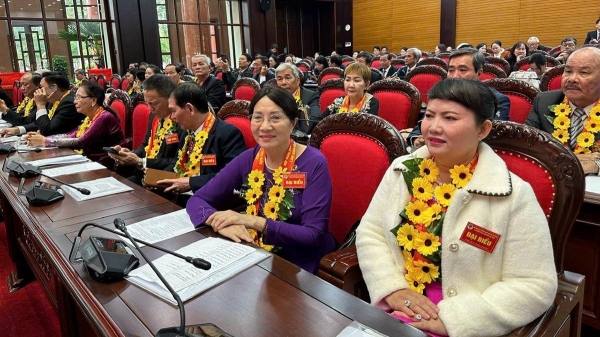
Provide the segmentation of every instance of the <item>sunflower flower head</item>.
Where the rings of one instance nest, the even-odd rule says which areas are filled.
[[[431,283],[440,276],[438,267],[431,263],[419,260],[415,260],[413,263],[415,267],[414,270],[414,275],[417,280],[422,283]]]
[[[248,184],[249,184],[251,188],[261,187],[264,182],[265,178],[264,173],[260,170],[252,170],[248,177]]]
[[[415,178],[413,181],[413,196],[419,200],[426,201],[432,199],[433,195],[433,185],[425,178]]]
[[[570,136],[567,130],[557,129],[552,134],[554,138],[558,140],[562,143],[567,143],[570,138]]]
[[[570,113],[571,109],[568,103],[567,103],[564,102],[557,105],[556,106],[553,111],[555,115],[560,116],[558,115],[564,116]]]
[[[266,218],[274,220],[276,220],[278,215],[279,209],[279,205],[273,201],[269,201],[264,205],[263,212]]]
[[[435,188],[434,193],[436,199],[441,206],[443,206],[448,207],[450,204],[456,190],[455,186],[451,184],[444,184]]]
[[[422,294],[426,286],[415,277],[414,273],[408,272],[409,273],[405,274],[405,278],[408,284],[410,289],[419,293]]]
[[[577,137],[577,144],[578,146],[583,148],[587,148],[593,145],[594,140],[594,136],[592,133],[588,132],[583,132],[578,136]]]
[[[413,249],[414,240],[417,234],[417,230],[412,226],[408,224],[405,224],[399,228],[397,234],[397,239],[399,246],[403,247],[404,251],[409,252]]]
[[[256,212],[256,207],[254,205],[250,205],[248,206],[247,206],[245,214],[250,215],[256,216],[257,215]]]
[[[600,118],[600,105],[597,105],[593,107],[590,112],[590,116],[593,118]]]
[[[403,248],[402,253],[405,263],[405,267],[407,270],[408,272],[413,266],[413,258],[410,252],[406,250],[404,250]]]
[[[570,126],[570,118],[564,115],[560,115],[555,118],[553,123],[555,128],[562,130],[568,130],[568,129]]]
[[[253,204],[260,198],[262,194],[262,190],[259,188],[249,188],[245,194],[245,198],[248,204]]]
[[[208,134],[205,130],[198,132],[195,136],[195,141],[198,142],[203,142],[207,139],[208,135]]]
[[[600,131],[600,119],[589,118],[584,127],[587,132],[596,133]]]
[[[425,178],[427,181],[432,182],[436,181],[439,174],[439,170],[437,166],[433,160],[429,159],[425,159],[419,164],[419,168],[421,176],[421,177]]]
[[[410,221],[416,224],[423,224],[426,219],[426,214],[425,212],[428,208],[427,204],[419,199],[409,203],[406,207],[406,213]]]
[[[454,166],[454,168],[450,169],[450,174],[452,179],[452,183],[458,188],[462,188],[465,187],[468,182],[471,178],[472,174],[470,171],[468,166],[462,165],[458,165],[460,166]]]
[[[441,214],[442,208],[440,204],[436,203],[429,207],[431,213],[432,221],[438,220],[441,218]]]
[[[427,232],[419,232],[415,240],[414,245],[418,252],[425,256],[430,255],[438,251],[440,244],[439,237],[431,233]]]
[[[282,168],[280,165],[273,173],[273,178],[276,185],[281,185],[282,183],[283,178],[283,174],[288,173],[287,170],[288,172],[287,168]]]
[[[283,200],[285,193],[285,191],[283,187],[279,185],[274,185],[274,186],[270,188],[269,193],[268,191],[269,200],[275,202],[275,203],[279,203]]]

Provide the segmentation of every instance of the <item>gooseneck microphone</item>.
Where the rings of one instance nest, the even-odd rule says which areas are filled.
[[[91,193],[89,189],[77,187],[71,184],[66,183],[56,178],[50,176],[43,173],[40,173],[40,175],[50,179],[57,182],[61,184],[69,187],[76,190],[82,194],[87,195],[88,195]]]
[[[18,162],[13,160],[9,162],[9,158],[11,157],[11,153],[18,150],[12,146],[7,150],[8,154],[4,161],[2,169],[3,172],[8,172],[12,176],[19,178],[23,177],[28,178],[36,176],[41,173],[41,169],[37,166],[25,163]],[[43,150],[39,148],[35,148],[31,149],[22,150],[27,152],[31,151],[39,153]]]

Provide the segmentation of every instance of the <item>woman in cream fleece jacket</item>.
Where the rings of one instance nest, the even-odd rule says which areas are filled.
[[[360,266],[373,304],[382,309],[404,317],[415,327],[441,335],[460,336],[495,336],[505,334],[535,319],[550,307],[557,289],[557,277],[553,257],[552,244],[546,219],[530,185],[509,171],[504,162],[489,146],[481,141],[489,132],[494,111],[494,97],[485,86],[471,81],[449,79],[438,83],[429,93],[429,105],[422,127],[427,144],[412,154],[396,159],[386,173],[357,231],[356,244]],[[392,230],[405,220],[400,215],[412,198],[402,173],[407,169],[403,163],[414,158],[433,158],[440,170],[438,182],[442,183],[449,178],[445,163],[456,160],[455,164],[470,163],[460,158],[477,158],[472,177],[464,187],[457,189],[445,214],[440,239],[442,280],[440,302],[434,303],[410,288],[406,278],[405,259]],[[492,252],[487,252],[460,239],[469,222],[500,236]]]

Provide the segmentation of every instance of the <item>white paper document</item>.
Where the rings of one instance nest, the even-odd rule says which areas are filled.
[[[382,334],[364,325],[357,322],[358,321],[354,321],[348,326],[339,334],[335,337],[386,337],[387,335]]]
[[[49,176],[54,177],[82,172],[97,170],[106,168],[104,166],[96,162],[86,162],[88,163],[77,164],[48,169],[43,169],[42,173]]]
[[[194,226],[191,221],[185,209],[162,215],[126,226],[128,231],[132,237],[151,243],[154,243],[166,240],[195,230]],[[125,240],[129,243],[128,239],[124,237],[121,238]],[[143,244],[139,243],[140,247],[144,246]]]
[[[600,176],[586,176],[585,181],[586,185],[585,186],[585,192],[589,192],[597,194],[600,194]]]
[[[77,201],[83,201],[105,196],[121,193],[134,190],[132,188],[120,182],[113,177],[108,177],[77,183],[72,185],[76,187],[88,189],[91,193],[89,195],[85,195],[74,189],[66,185],[62,185],[61,188]]]
[[[43,159],[32,161],[26,162],[29,164],[40,167],[55,165],[63,165],[79,163],[86,162],[90,159],[78,154],[74,155],[70,155],[66,156]]]
[[[9,143],[14,142],[19,140],[21,138],[18,136],[10,136],[6,137],[0,138],[0,143]],[[2,127],[0,124],[0,128]]]
[[[177,253],[195,258],[202,258],[211,263],[211,270],[205,270],[197,269],[191,264],[177,257],[167,254],[153,261],[157,268],[184,302],[204,291],[230,278],[270,256],[266,251],[218,238],[206,238],[179,249]],[[148,264],[129,273],[128,280],[146,290],[176,305],[175,300]]]

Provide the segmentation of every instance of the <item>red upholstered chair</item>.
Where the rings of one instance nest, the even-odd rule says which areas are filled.
[[[237,127],[242,132],[247,150],[258,145],[252,134],[248,109],[251,101],[243,100],[232,100],[223,105],[218,114],[221,119]]]
[[[559,46],[557,46],[553,48],[548,51],[548,54],[551,55],[555,54],[559,52],[561,48],[560,44]]]
[[[403,59],[395,59],[391,61],[391,65],[396,69],[398,69],[404,66],[405,64],[405,60]]]
[[[12,100],[14,105],[16,106],[20,104],[23,100],[24,98],[24,94],[21,85],[20,81],[16,80],[13,82],[12,93]],[[0,90],[4,90],[2,89],[0,89]]]
[[[269,80],[265,82],[264,81],[263,87],[270,86],[277,86],[277,79],[275,78],[273,78]]]
[[[508,97],[510,100],[510,120],[519,123],[524,123],[532,107],[533,100],[539,91],[537,88],[524,81],[506,78],[499,78],[483,81],[486,85],[497,90]]]
[[[449,58],[451,54],[452,53],[446,52],[442,53],[440,53],[437,57],[442,59],[443,60],[448,64],[449,62]]]
[[[559,65],[545,72],[542,76],[540,83],[540,90],[545,91],[561,89],[562,73],[563,75],[565,65]]]
[[[260,90],[260,86],[258,82],[252,78],[241,78],[235,82],[233,86],[231,91],[233,99],[239,99],[251,101],[255,94]]]
[[[436,57],[432,56],[427,58],[419,60],[418,66],[427,65],[431,65],[440,67],[447,71],[448,71],[448,63],[444,60],[443,59]]]
[[[426,52],[422,52],[421,60],[429,57],[430,55],[430,53]]]
[[[135,149],[144,143],[145,139],[144,140],[147,129],[148,125],[148,121],[151,113],[150,109],[147,103],[140,99],[135,99],[133,103],[132,122],[132,149]]]
[[[106,90],[107,84],[106,78],[105,78],[103,74],[98,74],[97,77],[97,82],[100,87],[104,90]]]
[[[124,139],[131,141],[132,131],[131,119],[132,109],[132,103],[129,95],[125,91],[119,90],[115,90],[109,96],[107,104],[116,112],[119,117],[120,121],[120,125],[123,131]]]
[[[374,57],[372,63],[371,62],[371,67],[374,68],[378,69],[381,68],[380,59],[380,57],[378,56],[376,57]]]
[[[322,114],[328,106],[337,98],[345,95],[344,86],[344,79],[340,78],[326,80],[317,87],[317,93],[319,94],[320,98],[319,106]]]
[[[296,64],[296,65],[298,69],[302,72],[308,72],[311,68],[310,69],[310,64],[304,61],[302,61]]]
[[[118,74],[113,74],[110,81],[110,87],[114,88],[115,89],[120,89],[121,87],[121,76]]]
[[[448,73],[442,68],[438,66],[428,65],[417,66],[417,67],[407,74],[405,79],[416,87],[419,91],[421,95],[421,98],[424,103],[427,103],[428,91],[438,82],[446,78]]]
[[[121,90],[126,91],[128,89],[129,85],[129,81],[125,75],[122,79],[121,84],[120,86]]]
[[[521,337],[554,336],[580,336],[581,318],[583,308],[584,276],[564,270],[563,263],[567,240],[582,203],[585,189],[585,178],[580,163],[573,153],[550,135],[523,124],[494,120],[492,129],[485,141],[506,163],[510,170],[531,185],[543,211],[547,216],[553,247],[555,263],[559,281],[558,289],[552,306],[540,317],[527,325],[517,329],[507,336]],[[326,255],[321,261],[319,275],[323,274],[327,276],[326,280],[344,290],[368,301],[368,296],[358,264],[355,245],[346,249]]]
[[[525,71],[530,69],[530,65],[529,65],[531,57],[527,56],[521,60],[516,63],[513,69],[516,71]],[[554,58],[550,56],[546,56],[546,66],[549,67],[555,67],[561,65],[560,61],[559,61]]]
[[[97,76],[95,75],[88,75],[88,80],[92,83],[98,83]]]
[[[346,66],[351,63],[355,62],[357,61],[353,58],[348,56],[349,57],[343,57],[342,60],[342,65]]]
[[[505,59],[497,57],[491,56],[486,56],[485,59],[489,64],[495,65],[502,69],[505,73],[508,76],[512,70],[509,63]]]
[[[317,82],[319,85],[325,81],[329,79],[334,79],[343,77],[344,70],[338,67],[330,67],[323,69],[321,73],[319,75]]]
[[[314,129],[310,139],[310,145],[319,149],[327,159],[332,182],[333,192],[329,224],[329,228],[338,243],[342,243],[354,223],[362,218],[385,172],[393,160],[399,156],[405,154],[405,144],[403,139],[392,125],[378,116],[364,113],[356,114],[334,114],[323,119]]]
[[[483,72],[481,76],[480,77],[480,81],[482,81],[494,78],[506,78],[507,76],[505,72],[500,68],[497,66],[490,64],[486,63],[483,67]]]
[[[397,130],[401,130],[415,126],[418,120],[421,106],[421,97],[419,91],[415,86],[408,82],[397,79],[390,79],[388,78],[374,83],[366,90],[375,97],[379,102],[379,116],[393,125]]]

